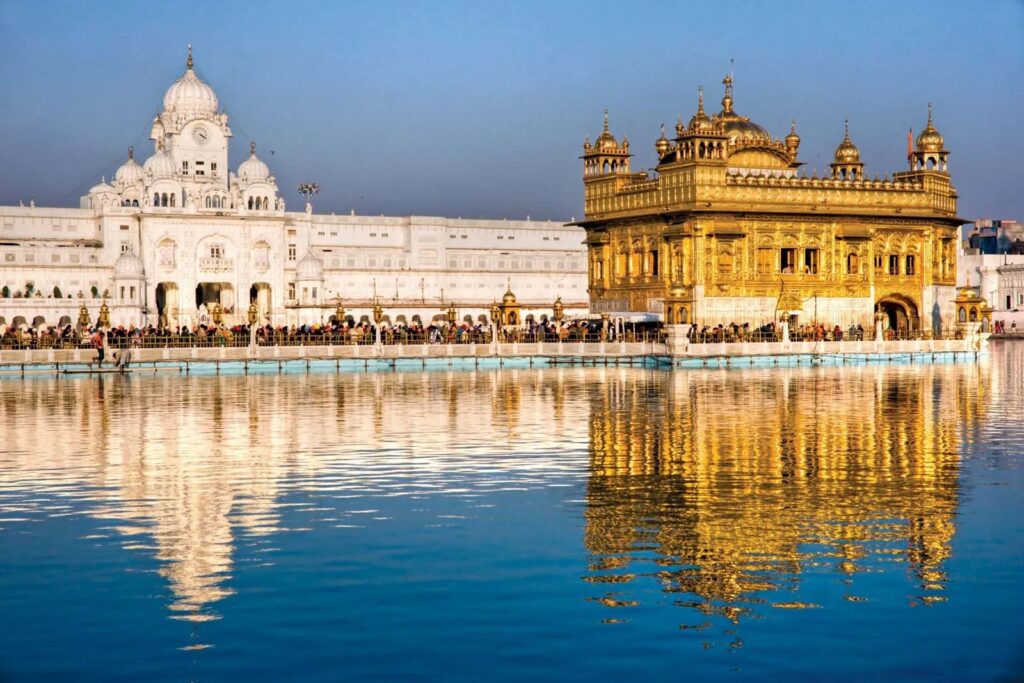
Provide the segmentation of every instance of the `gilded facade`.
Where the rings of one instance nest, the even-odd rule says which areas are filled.
[[[732,77],[727,75],[720,113],[707,114],[701,90],[696,112],[685,126],[680,116],[671,141],[663,130],[654,147],[659,161],[654,172],[632,172],[629,140],[618,141],[609,129],[607,111],[603,130],[594,143],[583,143],[585,218],[579,223],[587,232],[590,307],[598,312],[643,311],[657,313],[669,324],[765,323],[786,318],[792,323],[861,324],[870,328],[876,308],[884,310],[888,327],[938,331],[953,326],[952,305],[956,285],[957,195],[948,171],[948,152],[929,111],[927,125],[912,144],[908,134],[908,169],[883,178],[869,178],[848,127],[826,175],[802,172],[796,125],[782,141],[734,109]]]

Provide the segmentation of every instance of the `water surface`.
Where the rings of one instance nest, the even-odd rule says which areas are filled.
[[[462,680],[711,678],[965,680],[1013,679],[1024,671],[1024,431],[1024,344],[1005,343],[983,363],[735,370],[674,371],[609,368],[238,376],[151,376],[0,381],[0,680]]]

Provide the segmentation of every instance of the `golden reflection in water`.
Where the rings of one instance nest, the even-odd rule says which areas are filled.
[[[177,619],[199,622],[217,618],[207,607],[233,593],[230,586],[238,542],[268,543],[267,536],[283,530],[281,516],[286,494],[298,491],[355,497],[363,493],[391,495],[395,490],[445,493],[446,470],[581,472],[585,469],[586,414],[566,419],[562,396],[575,395],[587,384],[581,369],[524,371],[190,377],[168,376],[82,380],[38,380],[0,383],[0,424],[7,426],[0,452],[0,492],[21,512],[35,503],[43,515],[54,511],[48,496],[88,502],[88,514],[107,521],[126,548],[153,553],[174,597],[169,607]],[[578,459],[571,463],[560,449],[574,447]],[[588,405],[580,394],[580,411]]]
[[[585,543],[592,557],[586,580],[607,591],[591,599],[615,606],[640,575],[654,576],[663,591],[680,594],[676,603],[737,621],[754,603],[767,602],[781,608],[814,606],[799,600],[800,575],[818,566],[838,573],[848,600],[860,600],[853,577],[863,571],[880,571],[884,563],[907,563],[912,572],[911,600],[918,604],[944,599],[945,566],[956,527],[961,437],[984,415],[989,373],[977,364],[898,367],[877,366],[791,370],[708,371],[609,376],[591,397],[591,476],[588,480]]]

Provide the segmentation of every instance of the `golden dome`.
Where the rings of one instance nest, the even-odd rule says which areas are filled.
[[[772,143],[771,135],[761,126],[750,121],[750,119],[735,112],[733,108],[732,87],[733,82],[731,76],[727,76],[723,81],[725,85],[725,94],[722,100],[723,110],[714,117],[714,121],[722,126],[722,133],[730,137],[730,141],[735,144],[738,140],[749,144]]]
[[[848,119],[845,122],[845,131],[844,138],[835,151],[835,162],[847,164],[852,163],[860,163],[859,149],[852,142],[849,136]]]
[[[706,113],[704,109],[703,98],[703,88],[699,87],[698,110],[690,120],[688,129],[690,133],[696,133],[709,132],[713,126],[712,119]]]
[[[786,147],[794,149],[798,148],[800,143],[801,139],[796,133],[795,128],[795,121],[793,119],[790,133],[786,136],[785,141]]]
[[[606,108],[604,114],[604,119],[603,130],[593,146],[600,150],[614,150],[618,148],[618,144],[616,139],[610,132],[608,120],[608,110]]]
[[[928,109],[928,119],[926,127],[919,135],[916,142],[918,151],[923,152],[940,152],[944,151],[944,138],[934,126],[932,120],[932,106],[929,102]]]
[[[665,127],[663,123],[661,126],[660,136],[656,141],[655,146],[656,152],[659,157],[663,157],[668,151],[671,145],[665,135]]]
[[[514,305],[517,301],[516,297],[511,290],[509,284],[509,287],[503,296],[502,302],[506,305]]]

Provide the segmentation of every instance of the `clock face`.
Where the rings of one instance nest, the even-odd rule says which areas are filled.
[[[193,131],[193,138],[196,143],[201,145],[206,143],[209,138],[209,131],[203,126],[197,126]]]

